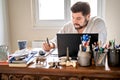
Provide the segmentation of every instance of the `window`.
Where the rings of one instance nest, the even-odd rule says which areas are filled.
[[[39,8],[39,20],[64,20],[64,0],[38,0]],[[53,4],[54,1],[55,4]],[[58,5],[58,3],[59,3],[59,4]]]
[[[63,26],[67,21],[71,20],[71,13],[70,8],[74,3],[78,1],[82,1],[89,2],[89,3],[91,7],[91,16],[98,16],[103,17],[102,10],[104,9],[103,5],[103,1],[106,1],[104,0],[32,0],[34,1],[33,4],[34,8],[33,6],[33,13],[34,11],[33,18],[33,24],[35,28],[45,28],[49,29],[54,28],[59,28]]]

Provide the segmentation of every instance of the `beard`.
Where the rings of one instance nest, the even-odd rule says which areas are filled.
[[[85,21],[82,27],[80,24],[75,23],[74,25],[76,30],[82,29],[83,28],[87,26],[88,22],[88,20],[86,18]]]

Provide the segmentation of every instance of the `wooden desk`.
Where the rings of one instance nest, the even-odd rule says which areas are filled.
[[[79,67],[75,68],[69,67],[65,67],[62,69],[51,69],[35,68],[16,68],[5,66],[0,66],[0,74],[1,78],[0,80],[102,80],[100,79],[105,80],[120,80],[120,68],[111,68],[111,71],[106,71],[105,72],[104,67],[97,67],[93,66],[89,67]]]
[[[76,68],[70,67],[62,67],[62,69],[58,69],[42,68],[30,68],[28,67],[24,68],[10,67],[7,65],[0,65],[0,80],[120,80],[120,69],[119,67],[115,68],[116,67],[111,67],[111,70],[109,71],[105,71],[104,67],[97,67],[93,65],[89,67],[80,67],[78,64]]]

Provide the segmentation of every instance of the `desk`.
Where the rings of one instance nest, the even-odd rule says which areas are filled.
[[[74,68],[70,67],[66,67],[62,69],[51,69],[35,68],[14,68],[6,66],[0,66],[0,75],[2,79],[0,79],[1,80],[120,80],[120,68],[111,68],[111,71],[106,71],[105,72],[104,67],[97,67],[93,66],[89,67],[80,67]]]
[[[17,68],[13,67],[9,67],[8,65],[0,65],[0,80],[120,80],[120,69],[119,67],[115,68],[117,67],[109,67],[112,69],[109,71],[105,71],[104,67],[97,67],[93,65],[89,67],[80,67],[78,63],[76,68],[70,67],[62,67],[62,69],[56,69],[44,68],[40,68],[24,67],[26,68],[18,67],[20,68],[16,67]]]

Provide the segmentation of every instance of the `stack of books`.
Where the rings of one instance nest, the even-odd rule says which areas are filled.
[[[10,57],[9,62],[9,67],[26,67],[31,63],[33,62],[34,58],[34,57],[37,53],[37,51],[25,52],[27,51],[20,51],[16,53],[15,53]]]

